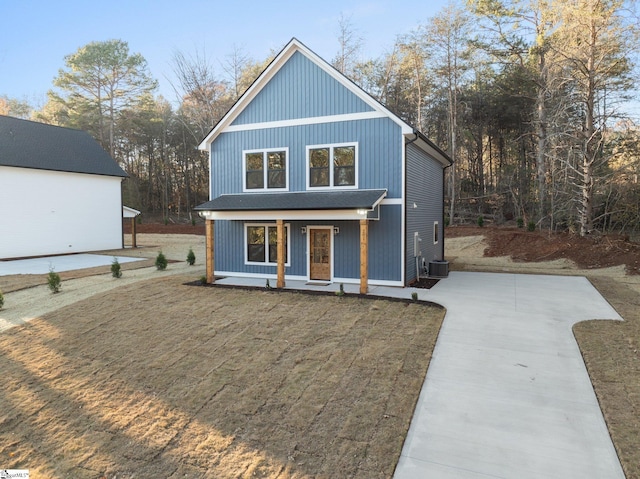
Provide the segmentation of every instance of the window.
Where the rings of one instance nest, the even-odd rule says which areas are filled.
[[[308,188],[316,188],[351,187],[356,186],[357,146],[356,144],[340,145],[314,146],[307,147],[308,167]]]
[[[277,226],[269,224],[247,224],[245,229],[246,247],[246,263],[255,263],[277,265]],[[289,253],[289,230],[288,225],[285,225],[285,264],[289,265],[288,261]]]
[[[433,235],[433,240],[434,244],[438,244],[439,240],[439,222],[437,221],[434,222]]]
[[[244,160],[244,190],[263,190],[267,189],[282,190],[287,190],[287,162],[288,152],[286,148],[283,149],[271,150],[247,151],[243,152]]]

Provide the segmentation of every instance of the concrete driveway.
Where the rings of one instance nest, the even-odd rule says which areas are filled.
[[[609,478],[625,478],[623,473],[571,328],[574,323],[590,319],[622,319],[584,277],[574,277],[454,272],[420,297],[446,306],[447,312],[395,475],[395,479],[450,478]]]

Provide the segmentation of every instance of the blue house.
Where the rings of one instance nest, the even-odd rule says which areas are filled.
[[[200,144],[200,149],[210,152],[210,200],[195,209],[207,220],[207,280],[213,283],[215,275],[257,277],[277,280],[277,287],[283,287],[288,279],[320,282],[359,283],[361,292],[366,293],[368,285],[407,286],[424,274],[424,265],[444,258],[443,204],[445,168],[451,165],[451,159],[423,135],[390,111],[300,42],[293,38]]]

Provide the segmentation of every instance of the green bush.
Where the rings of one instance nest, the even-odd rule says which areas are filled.
[[[1,310],[4,304],[4,297],[1,290],[0,291],[0,308]]]
[[[60,291],[61,285],[61,279],[59,275],[52,269],[51,269],[48,275],[48,279],[47,280],[49,289],[54,293],[58,293]]]
[[[201,276],[199,280],[202,285],[207,284],[207,278],[204,274],[203,276]]]
[[[193,226],[197,225],[196,224],[196,219],[192,217],[191,220],[192,227]]]
[[[164,254],[160,251],[156,259],[155,264],[157,270],[161,271],[166,269],[168,264],[168,262]]]
[[[190,248],[187,256],[186,260],[189,265],[193,266],[196,260],[196,258],[192,248]]]
[[[523,228],[524,226],[524,219],[522,217],[518,217],[517,220],[517,227],[519,228]]]
[[[113,277],[116,278],[121,278],[122,275],[121,266],[118,261],[114,256],[111,266],[111,272]]]
[[[536,223],[533,221],[529,221],[528,223],[527,230],[530,232],[534,232],[536,229]]]
[[[418,299],[418,293],[416,292],[412,292],[411,295],[411,297],[413,301],[417,301]]]
[[[477,223],[479,227],[483,227],[484,225],[484,220],[482,216],[479,216],[477,220]]]
[[[336,294],[338,296],[344,296],[345,294],[344,287],[343,283],[340,283],[339,287],[339,291],[336,291],[335,295]]]

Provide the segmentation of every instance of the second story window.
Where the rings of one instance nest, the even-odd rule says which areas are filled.
[[[308,188],[316,188],[351,187],[356,186],[357,149],[355,144],[340,145],[314,146],[307,147],[308,173]]]
[[[286,190],[288,186],[287,179],[287,172],[288,156],[286,147],[285,149],[243,151],[244,160],[243,162],[244,172],[244,190]]]

